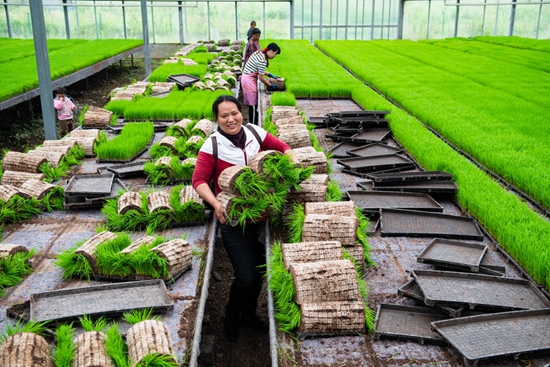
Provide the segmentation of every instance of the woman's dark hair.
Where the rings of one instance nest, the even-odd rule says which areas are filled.
[[[252,35],[258,34],[262,34],[261,33],[260,29],[256,28],[254,28],[252,32]]]
[[[231,102],[235,104],[240,112],[242,112],[242,108],[241,104],[238,100],[238,99],[233,96],[229,95],[222,95],[217,98],[214,102],[212,106],[212,111],[215,118],[217,119],[219,110],[219,104],[223,103],[224,102]]]
[[[281,54],[281,50],[279,46],[275,43],[271,43],[261,52],[265,53],[269,50],[274,51],[279,55]]]
[[[59,87],[54,90],[54,94],[67,94],[67,90],[63,87]]]

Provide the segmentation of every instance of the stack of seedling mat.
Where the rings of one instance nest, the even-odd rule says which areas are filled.
[[[303,120],[302,116],[298,115],[298,110],[296,110],[297,116],[285,118],[280,118],[276,120],[272,119],[273,122],[277,129],[277,135],[279,139],[288,144],[293,149],[305,147],[312,147],[312,144],[309,132]]]
[[[435,270],[413,270],[411,273],[414,279],[399,288],[398,294],[414,300],[420,306],[411,306],[383,304],[379,305],[374,338],[394,338],[437,343],[446,342],[456,348],[464,357],[466,365],[476,364],[480,360],[509,355],[516,356],[521,353],[550,351],[550,334],[548,328],[550,324],[550,302],[537,286],[528,280],[507,278],[505,268],[485,263],[485,258],[488,248],[484,245],[464,242],[434,239],[417,258],[418,262],[434,265]]]
[[[118,178],[115,178],[113,173],[105,173],[101,174],[85,174],[72,176],[65,188],[65,198],[64,209],[81,209],[101,207],[107,200],[117,196],[120,189],[125,191],[126,187]]]
[[[126,88],[120,88],[111,98],[111,100],[133,100],[136,95],[142,96],[148,88],[149,83],[145,82],[137,82],[131,85]]]
[[[346,141],[364,143],[381,142],[392,134],[388,127],[388,121],[385,117],[390,111],[341,111],[343,112],[327,114],[327,119],[325,119],[326,126],[329,126],[334,133],[326,136],[334,141]]]
[[[282,250],[285,268],[292,274],[296,291],[295,302],[300,306],[301,320],[299,332],[304,335],[321,334],[344,334],[364,332],[365,324],[365,310],[363,301],[360,294],[356,270],[352,262],[348,260],[343,260],[342,253],[342,245],[337,241],[312,241],[299,243],[288,243],[282,244]]]
[[[403,148],[394,147],[384,143],[378,142],[368,144],[364,144],[355,142],[341,142],[329,150],[328,152],[332,157],[337,158],[367,157],[379,156],[393,154],[398,154],[403,152]]]
[[[87,110],[84,115],[82,122],[82,128],[88,128],[105,129],[109,127],[111,119],[113,112],[109,111],[105,109],[93,106],[89,106]]]
[[[376,217],[381,209],[398,209],[417,210],[433,212],[443,212],[443,207],[431,197],[426,194],[419,193],[375,191],[357,190],[359,191],[348,190],[345,194],[366,214]]]
[[[104,280],[125,280],[162,279],[166,281],[173,281],[190,268],[192,260],[192,249],[188,242],[180,238],[173,239],[168,241],[162,237],[145,236],[133,242],[127,235],[117,235],[113,232],[105,231],[97,234],[83,243],[59,255],[56,264],[63,268],[65,278],[73,277],[89,279],[93,278]]]

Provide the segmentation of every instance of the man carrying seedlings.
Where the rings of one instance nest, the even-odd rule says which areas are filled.
[[[257,81],[259,80],[270,90],[277,90],[277,86],[274,84],[270,84],[266,76],[277,77],[269,73],[266,73],[266,69],[269,65],[269,60],[281,53],[280,47],[275,43],[270,43],[265,49],[254,52],[247,61],[242,71],[241,84],[243,92],[243,98],[244,104],[249,106],[249,123],[255,124],[259,124],[259,111],[257,111],[258,99]]]
[[[288,145],[259,127],[250,125],[242,126],[241,103],[234,96],[222,95],[213,103],[212,110],[218,125],[218,130],[206,139],[199,152],[195,170],[192,179],[193,186],[199,195],[214,208],[214,214],[219,221],[223,243],[234,270],[235,278],[230,288],[229,301],[226,306],[224,325],[225,334],[228,341],[236,341],[239,335],[240,326],[267,333],[268,327],[256,314],[257,300],[261,290],[263,274],[265,267],[265,247],[258,239],[260,234],[265,230],[267,216],[265,212],[253,221],[249,220],[242,226],[229,220],[223,205],[216,196],[221,192],[218,180],[223,170],[234,165],[245,166],[256,153],[265,150],[275,150],[289,155],[292,162],[296,162],[293,152]],[[212,179],[214,184],[214,193],[209,185]]]
[[[60,129],[60,133],[61,137],[65,136],[66,134],[74,129],[73,112],[75,110],[75,106],[73,102],[67,96],[67,92],[65,88],[59,86],[54,92],[56,96],[54,100],[54,107],[57,111],[57,113]]]

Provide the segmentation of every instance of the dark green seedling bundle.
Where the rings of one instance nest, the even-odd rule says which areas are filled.
[[[286,185],[289,189],[293,188],[299,190],[299,184],[306,179],[309,178],[314,171],[314,167],[307,167],[303,168],[299,165],[292,162],[290,156],[282,154],[273,155],[267,156],[263,162],[262,173],[261,173],[267,181],[269,186],[274,187],[273,181],[277,181],[280,185]]]
[[[56,329],[56,346],[53,352],[53,360],[56,367],[72,367],[72,361],[75,355],[74,332],[73,323],[69,324],[65,324],[59,325]]]
[[[291,210],[291,214],[287,217],[287,222],[284,224],[287,224],[289,228],[289,243],[297,243],[302,241],[302,232],[306,214],[305,213],[305,209],[303,204],[296,203],[292,206]]]
[[[25,198],[18,196],[13,196],[6,202],[0,199],[0,224],[3,225],[11,223],[15,223],[24,220],[41,213],[41,201],[31,198]]]
[[[178,185],[172,189],[170,200],[175,213],[176,222],[183,222],[187,223],[194,222],[204,222],[205,208],[204,202],[192,187],[187,185]]]
[[[327,182],[327,186],[326,201],[329,202],[335,202],[342,201],[343,196],[343,192],[340,189],[337,182],[331,179]]]
[[[195,166],[196,161],[190,159],[180,162],[179,157],[173,156],[169,158],[165,157],[158,158],[160,159],[155,162],[146,162],[144,169],[148,177],[149,182],[155,185],[167,185],[178,181],[189,180],[191,179]]]
[[[130,367],[127,354],[128,354],[127,346],[120,332],[118,324],[112,323],[105,331],[105,345],[107,352],[112,359],[115,363],[117,367]]]
[[[4,296],[3,288],[14,286],[21,283],[24,277],[32,273],[32,268],[28,261],[33,256],[36,254],[36,250],[33,249],[29,251],[22,251],[0,258],[0,297]]]
[[[74,252],[87,240],[81,240],[72,248],[57,255],[57,260],[53,263],[63,269],[63,278],[66,279],[74,279],[72,278],[86,279],[90,282],[90,277],[93,273],[93,269],[87,258],[82,254],[78,254]]]
[[[62,210],[64,202],[64,188],[57,186],[55,186],[43,196],[40,200],[40,207],[48,212],[52,212],[54,210]]]
[[[120,198],[108,199],[104,205],[101,211],[107,218],[107,226],[109,230],[117,232],[122,231],[131,231],[131,232],[139,230],[143,228],[147,225],[147,216],[143,214],[148,211],[147,206],[147,192],[139,192],[141,199],[140,203],[141,207],[140,210],[134,209],[129,209],[123,213],[119,213],[118,208],[118,202]]]
[[[4,343],[10,336],[21,333],[31,333],[43,336],[45,335],[46,328],[45,327],[46,322],[29,321],[29,322],[24,323],[20,318],[15,324],[11,325],[8,323],[5,324],[5,332],[0,335],[0,344]]]
[[[184,119],[168,127],[166,131],[166,135],[173,136],[177,138],[182,137],[188,139],[191,135],[191,131],[194,127],[198,121],[193,121],[188,119]]]

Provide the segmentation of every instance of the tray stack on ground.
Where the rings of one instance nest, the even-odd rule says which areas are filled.
[[[312,146],[310,135],[302,117],[299,112],[295,107],[291,107],[285,106],[285,108],[277,107],[273,107],[272,121],[277,128],[277,134],[280,140],[288,144],[292,149]]]
[[[344,334],[364,332],[364,305],[360,294],[356,271],[351,261],[342,259],[342,247],[338,241],[311,241],[313,242],[291,243],[282,244],[282,249],[285,268],[292,274],[296,290],[296,302],[300,307],[302,317],[299,332],[305,336],[316,334]]]
[[[126,186],[117,178],[115,178],[113,173],[106,173],[102,174],[92,174],[74,175],[69,181],[65,189],[65,196],[64,209],[73,209],[77,208],[81,209],[101,207],[107,200],[118,196],[118,190],[126,190]]]
[[[390,192],[380,191],[368,191],[362,190],[356,191],[348,190],[346,193],[350,200],[356,203],[357,207],[361,209],[363,213],[372,216],[378,215],[381,209],[403,209],[436,212],[443,212],[443,207],[427,194],[415,193]]]
[[[329,134],[325,136],[335,141],[340,141],[357,142],[365,144],[382,141],[391,135],[386,115],[390,113],[389,111],[342,111],[337,113],[329,113],[324,121],[325,126],[330,128],[334,134]]]
[[[528,280],[507,278],[505,269],[498,273],[498,267],[486,264],[484,257],[487,251],[487,246],[478,244],[435,238],[417,258],[418,262],[451,271],[425,270],[412,270],[413,279],[398,289],[398,294],[413,300],[420,306],[381,304],[378,308],[374,337],[410,340],[422,343],[447,343],[453,346],[462,354],[467,365],[474,365],[480,360],[522,353],[550,351],[550,333],[548,329],[550,322],[550,302],[537,286]],[[497,275],[485,275],[486,272]]]
[[[111,119],[113,112],[109,111],[105,109],[93,106],[90,106],[86,112],[84,116],[82,127],[84,128],[88,128],[105,129],[109,127]]]
[[[145,82],[137,82],[131,85],[126,88],[118,91],[111,97],[111,100],[131,100],[137,95],[142,95],[147,89],[149,83]]]
[[[459,188],[452,179],[452,175],[448,173],[439,171],[423,171],[421,172],[410,172],[370,173],[365,176],[373,181],[373,190],[389,191],[410,192],[440,194],[455,195]]]
[[[338,143],[326,153],[335,158],[367,157],[402,153],[403,149],[395,147],[382,143],[378,142],[366,144],[355,142],[347,142],[347,141]]]
[[[144,168],[146,162],[143,161],[139,162],[134,162],[117,165],[106,167],[107,170],[115,174],[116,177],[121,178],[125,178],[145,176]]]

